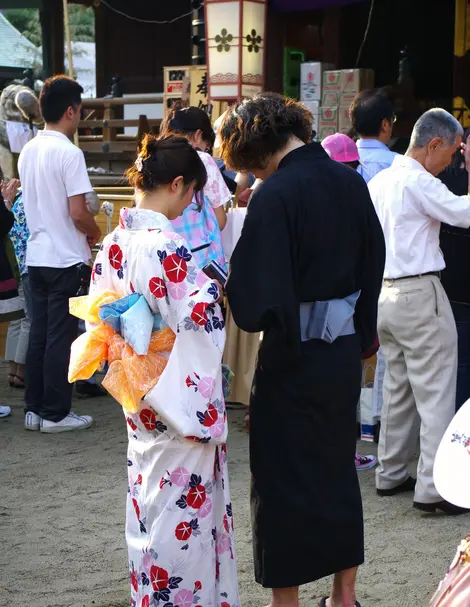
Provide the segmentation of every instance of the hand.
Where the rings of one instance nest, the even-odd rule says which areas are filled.
[[[245,189],[238,197],[238,206],[241,208],[247,207],[251,196],[253,191],[252,189]]]
[[[219,293],[219,297],[216,302],[217,303],[219,304],[223,302],[224,296],[224,289],[220,282],[216,280],[211,281],[214,283],[215,283],[218,289]]]
[[[96,229],[92,235],[87,235],[87,239],[90,249],[93,249],[96,244],[100,241],[101,237],[101,231],[97,224]]]
[[[0,185],[1,187],[1,193],[3,198],[6,203],[12,205],[17,195],[18,189],[20,185],[20,181],[17,179],[12,179],[8,182],[2,181]]]

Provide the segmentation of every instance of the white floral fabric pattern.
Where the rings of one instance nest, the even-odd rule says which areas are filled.
[[[128,456],[128,495],[126,525],[131,589],[131,606],[136,607],[239,607],[239,602],[233,529],[233,518],[228,480],[226,447],[227,421],[222,385],[221,362],[225,338],[224,320],[217,302],[219,289],[194,264],[187,243],[172,230],[172,226],[164,216],[151,211],[123,208],[119,227],[106,238],[97,258],[92,275],[91,295],[106,290],[114,291],[123,297],[134,292],[143,295],[153,314],[160,314],[163,322],[176,334],[175,343],[159,381],[143,400],[137,413],[126,415],[129,441]]]

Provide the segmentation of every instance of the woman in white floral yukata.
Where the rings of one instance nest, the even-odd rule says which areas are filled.
[[[129,486],[126,531],[129,555],[132,605],[138,607],[239,607],[231,500],[228,483],[226,450],[227,422],[223,394],[221,364],[225,338],[224,324],[219,306],[219,286],[208,278],[194,263],[188,245],[172,228],[170,221],[180,216],[206,182],[206,170],[197,153],[184,138],[172,137],[158,140],[148,134],[143,143],[137,161],[127,176],[136,193],[136,208],[121,210],[120,226],[105,240],[94,266],[90,299],[111,290],[121,298],[139,294],[153,316],[153,326],[168,328],[177,336],[169,347],[159,380],[140,402],[135,414],[125,410],[129,436],[128,467]],[[133,343],[135,352],[140,354],[140,327],[127,339],[123,315],[121,324],[126,344]],[[139,311],[139,323],[146,316]]]

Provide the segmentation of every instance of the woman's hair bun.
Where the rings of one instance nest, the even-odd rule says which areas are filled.
[[[159,187],[170,184],[178,177],[183,177],[183,182],[188,185],[194,183],[196,192],[202,190],[206,182],[207,176],[204,165],[198,154],[185,138],[179,137],[173,137],[159,138],[148,133],[142,140],[137,158],[134,164],[126,173],[127,178],[131,186],[143,192],[155,190]]]

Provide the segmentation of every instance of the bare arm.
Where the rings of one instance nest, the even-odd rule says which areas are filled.
[[[225,228],[227,221],[227,217],[226,212],[224,206],[221,206],[214,209],[215,214],[218,222],[219,227],[221,231]]]
[[[86,235],[89,244],[91,248],[98,242],[101,236],[101,232],[92,214],[87,207],[85,194],[82,194],[69,197],[69,203],[70,215],[75,226],[78,230]]]

